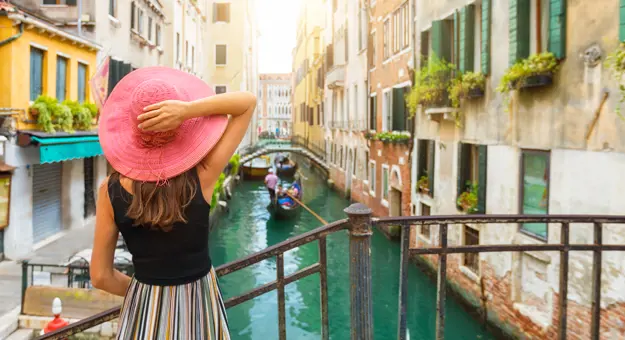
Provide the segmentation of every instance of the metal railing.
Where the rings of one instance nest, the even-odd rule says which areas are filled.
[[[326,151],[325,144],[319,146],[311,142],[310,139],[307,143],[306,139],[300,136],[293,136],[291,139],[291,143],[295,146],[297,146],[305,148],[316,156],[316,157],[325,162],[326,160]]]
[[[276,280],[225,301],[226,308],[232,307],[271,291],[278,290],[278,308],[279,340],[286,340],[285,301],[285,285],[319,272],[322,322],[322,339],[328,339],[328,304],[326,239],[328,235],[344,230],[349,232],[349,266],[351,321],[351,340],[373,340],[373,320],[371,274],[371,238],[374,227],[387,226],[401,226],[401,260],[399,280],[398,328],[397,339],[406,339],[407,320],[408,268],[410,254],[422,255],[429,254],[438,255],[437,280],[436,339],[444,339],[447,283],[447,256],[451,254],[493,252],[557,251],[561,257],[560,265],[558,333],[558,339],[566,339],[567,319],[568,260],[570,251],[593,251],[591,330],[591,339],[599,340],[601,321],[600,317],[601,281],[601,260],[603,251],[625,251],[625,245],[602,244],[602,229],[604,223],[625,224],[625,216],[544,215],[476,215],[392,217],[373,219],[371,210],[363,204],[357,203],[345,209],[348,219],[340,220],[267,248],[257,253],[216,268],[217,276],[224,276],[273,257],[276,257]],[[464,245],[448,246],[448,226],[467,223],[490,224],[494,223],[509,224],[517,228],[519,223],[547,223],[560,225],[560,242],[547,244]],[[315,241],[318,241],[319,257],[318,262],[291,275],[284,276],[284,252]],[[60,339],[83,331],[117,317],[121,310],[117,307],[74,323],[65,328],[43,336],[37,339]],[[439,247],[410,249],[410,231],[418,226],[429,226],[438,225]],[[594,224],[594,244],[569,244],[570,227],[572,223]]]

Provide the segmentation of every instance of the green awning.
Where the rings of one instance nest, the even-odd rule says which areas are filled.
[[[78,159],[92,157],[102,155],[103,153],[98,136],[57,137],[45,138],[35,136],[31,136],[32,140],[38,142],[40,145],[40,163],[47,163],[60,162],[74,159]]]

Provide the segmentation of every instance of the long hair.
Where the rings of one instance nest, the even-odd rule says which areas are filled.
[[[191,204],[192,200],[196,193],[198,184],[194,177],[188,171],[184,173],[168,180],[167,184],[162,185],[152,182],[133,181],[132,187],[133,193],[129,208],[127,212],[127,216],[134,220],[134,224],[167,231],[171,230],[174,223],[186,223],[185,209]]]

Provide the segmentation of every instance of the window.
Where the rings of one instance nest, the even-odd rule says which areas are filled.
[[[357,152],[355,151],[353,152],[349,151],[353,154],[352,165],[352,175],[355,176],[356,176],[357,162]]]
[[[189,43],[187,39],[185,42],[185,64],[186,66],[190,66],[190,60]]]
[[[37,99],[37,97],[43,93],[43,80],[44,58],[45,51],[31,46],[30,51],[30,100],[33,101]]]
[[[530,18],[530,22],[533,23],[530,27],[530,54],[540,53],[548,51],[549,27],[550,27],[549,17],[550,19],[549,6],[549,2],[533,0],[531,1]],[[538,11],[538,6],[540,6],[540,11]]]
[[[191,48],[191,64],[192,70],[195,70],[195,48],[193,45]]]
[[[420,192],[423,194],[427,194],[434,198],[435,163],[435,148],[436,142],[433,140],[419,140],[417,144],[418,148],[417,163],[417,183],[415,187],[416,191]],[[422,181],[423,177],[427,180]]]
[[[480,236],[480,232],[467,225],[464,225],[464,245],[469,246],[475,246],[480,244],[479,240]],[[469,269],[473,272],[477,274],[479,273],[479,253],[464,253],[463,265]]]
[[[519,1],[510,6],[510,16],[514,24],[510,26],[509,30],[510,40],[510,63],[512,64],[518,60],[526,58],[530,55],[535,53],[546,52],[548,49],[549,38],[556,38],[549,36],[550,23],[549,20],[549,2],[533,0],[527,1]],[[559,24],[556,24],[553,33],[557,34],[557,40],[562,40],[560,35],[562,28]],[[562,15],[557,17],[554,23],[564,22],[566,16],[563,12]],[[563,6],[559,4],[558,8]],[[553,52],[559,52],[554,50]]]
[[[422,32],[421,33],[420,50],[421,62],[420,67],[424,67],[427,66],[427,61],[429,57],[430,43],[430,31],[424,31]]]
[[[402,49],[409,47],[410,41],[410,26],[411,28],[410,19],[410,14],[409,5],[410,4],[406,3],[402,6],[402,26],[403,24],[402,35],[403,39],[402,40]]]
[[[180,33],[176,33],[176,61],[180,62],[181,60],[180,42]]]
[[[350,122],[350,111],[349,113],[350,105],[350,93],[349,89],[346,89],[345,92],[344,101],[345,109],[345,113],[343,118],[345,123],[346,124]]]
[[[345,61],[347,62],[349,59],[349,39],[348,32],[347,23],[345,23],[344,35],[345,51]]]
[[[140,8],[138,11],[138,15],[137,26],[138,32],[140,35],[143,34],[143,12]]]
[[[61,56],[57,56],[56,75],[56,97],[60,103],[66,99],[67,89],[67,70],[68,62],[67,58]]]
[[[215,87],[215,93],[218,94],[226,93],[227,91],[227,87],[222,85],[220,85]]]
[[[363,2],[360,2],[359,28],[359,41],[358,48],[359,50],[363,50],[365,48],[365,44],[367,35],[368,25],[369,20],[368,19],[368,14]]]
[[[370,43],[371,49],[371,61],[370,68],[374,68],[376,67],[377,59],[377,37],[376,32],[372,32],[371,35],[370,40],[371,38],[371,45]]]
[[[230,3],[214,3],[213,6],[213,22],[224,22],[229,23],[230,21]]]
[[[87,65],[84,64],[79,62],[78,65],[78,70],[77,74],[78,78],[78,93],[77,97],[79,102],[81,103],[85,102],[87,94],[86,88],[87,80]]]
[[[384,22],[383,31],[383,59],[385,60],[389,58],[390,56],[390,19],[388,19]]]
[[[383,173],[382,180],[382,199],[388,201],[389,189],[389,169],[387,165],[383,165],[382,168]]]
[[[354,98],[353,105],[353,110],[356,112],[358,112],[358,87],[356,84],[354,84],[352,93]],[[354,126],[356,129],[360,129],[360,121],[356,120],[356,118],[356,117],[358,114],[356,113],[354,116],[354,121],[355,119],[356,121]]]
[[[420,234],[429,241],[431,238],[431,226],[429,225],[422,225],[420,228]],[[421,210],[421,216],[430,216],[431,212],[430,211],[431,207],[422,203],[420,204]]]
[[[365,151],[365,177],[368,182],[370,179],[370,174],[369,163],[370,161],[369,156],[369,152],[367,151]]]
[[[520,214],[548,214],[549,192],[550,153],[541,151],[529,151],[525,150],[522,152],[521,165],[521,176],[520,191],[521,189],[520,210]],[[521,227],[522,231],[546,240],[547,238],[548,225],[545,223],[524,223]]]
[[[410,85],[405,87],[394,87],[392,95],[392,125],[390,125],[391,130],[396,131],[403,131],[407,130],[407,126],[409,125],[405,99],[405,97],[410,90]]]
[[[156,24],[155,31],[155,36],[156,42],[155,40],[156,46],[160,47],[161,45],[161,28],[159,24]]]
[[[370,97],[369,106],[370,106],[369,111],[369,130],[377,130],[377,94],[376,96],[374,92],[374,95]]]
[[[220,44],[215,46],[216,60],[216,65],[221,66],[226,65],[227,63],[227,45],[223,44]]]
[[[77,0],[43,0],[43,5],[59,5],[76,6],[76,4]]]
[[[117,0],[109,0],[109,15],[113,17],[117,17]]]
[[[487,178],[486,174],[487,150],[487,146],[483,145],[479,145],[460,143],[458,152],[458,168],[457,197],[459,198],[464,192],[468,192],[477,197],[477,203],[474,207],[467,206],[461,207],[464,211],[472,213],[486,213],[486,192]],[[466,211],[468,207],[469,211]]]
[[[383,93],[383,103],[382,101],[383,108],[383,112],[382,131],[389,131],[392,125],[391,108],[391,92],[392,91],[388,90],[384,92]]]
[[[131,15],[130,19],[131,23],[131,30],[136,30],[136,23],[135,19],[136,15],[136,5],[134,1],[132,2],[131,3]]]
[[[370,161],[369,166],[369,176],[370,194],[375,197],[376,189],[376,164],[374,161]]]
[[[148,33],[148,38],[147,36],[148,41],[152,41],[152,29],[153,21],[152,17],[148,17],[148,29],[147,27]]]
[[[402,31],[401,23],[402,25],[401,16],[401,8],[398,8],[393,14],[393,18],[392,22],[393,26],[393,33],[392,35],[393,47],[392,51],[394,55],[400,51],[400,46],[402,35],[401,29]]]

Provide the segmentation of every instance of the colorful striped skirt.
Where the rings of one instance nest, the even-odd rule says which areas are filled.
[[[117,339],[130,340],[146,340],[150,339],[167,340],[230,340],[225,308],[218,285],[215,272],[212,268],[208,275],[192,283],[176,286],[156,286],[143,284],[133,279],[124,300],[118,326],[118,332]]]

